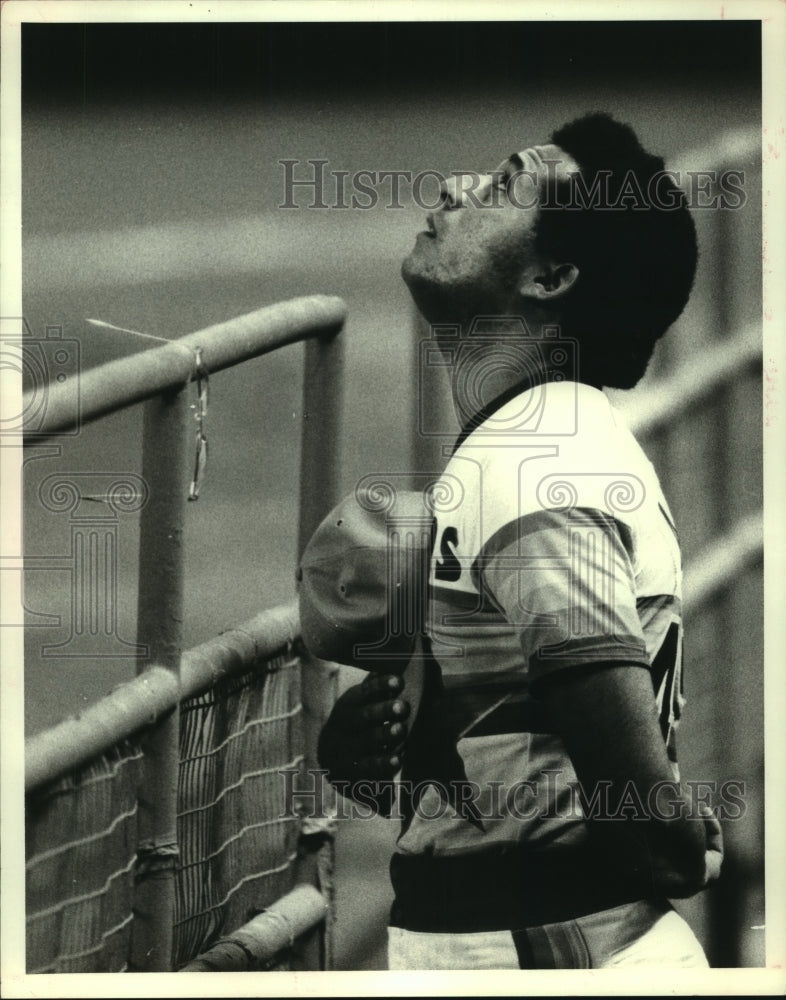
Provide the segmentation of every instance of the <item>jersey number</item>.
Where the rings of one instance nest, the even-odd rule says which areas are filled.
[[[681,625],[677,622],[672,622],[652,665],[652,680],[658,708],[661,728],[664,740],[668,739],[670,728],[679,715],[679,697],[681,693],[682,674],[681,667]]]
[[[440,557],[437,561],[435,569],[435,579],[452,582],[458,581],[461,575],[461,565],[456,555],[455,549],[449,546],[458,546],[458,530],[452,526],[447,526],[440,539]]]

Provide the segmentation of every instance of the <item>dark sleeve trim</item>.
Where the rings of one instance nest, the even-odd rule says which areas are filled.
[[[627,527],[605,512],[594,508],[551,509],[532,512],[506,523],[495,532],[490,537],[483,545],[471,568],[471,577],[476,587],[483,592],[480,583],[483,567],[487,565],[493,557],[527,536],[548,529],[572,527],[576,528],[594,526],[617,535],[626,551],[630,554],[630,533]]]

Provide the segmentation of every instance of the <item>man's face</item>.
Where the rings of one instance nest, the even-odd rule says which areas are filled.
[[[576,163],[556,145],[528,147],[505,160],[490,174],[464,174],[453,177],[446,183],[442,208],[427,217],[428,229],[418,234],[414,247],[402,264],[402,275],[419,309],[428,320],[465,322],[477,315],[519,315],[522,278],[533,277],[542,264],[535,246],[535,233],[539,210],[538,205],[545,192],[547,178],[564,179],[579,169]]]

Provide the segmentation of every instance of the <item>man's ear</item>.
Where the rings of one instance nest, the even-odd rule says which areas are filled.
[[[556,299],[562,296],[571,289],[579,276],[579,270],[573,263],[565,263],[555,264],[551,262],[545,262],[531,268],[523,275],[519,284],[519,293],[522,297],[534,299],[545,304],[550,300]]]

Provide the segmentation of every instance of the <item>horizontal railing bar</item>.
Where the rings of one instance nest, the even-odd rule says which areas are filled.
[[[687,172],[698,169],[705,170],[712,169],[717,171],[726,166],[747,166],[746,160],[759,161],[761,157],[762,137],[760,128],[749,127],[724,131],[705,144],[683,150],[667,162],[667,167],[679,174],[681,186],[686,190],[693,180]]]
[[[180,690],[175,676],[163,667],[154,666],[95,702],[81,713],[29,738],[25,745],[25,787],[28,792],[67,773],[106,751],[158,719],[181,701],[200,693],[216,683],[223,677],[242,671],[258,659],[269,659],[286,651],[300,632],[296,601],[265,611],[247,622],[183,653]]]
[[[130,682],[122,684],[81,712],[27,739],[25,743],[25,786],[27,793],[42,784],[61,776],[102,753],[154,721],[176,704],[178,699],[177,677],[163,667],[155,666]]]
[[[242,671],[258,659],[269,659],[286,651],[300,634],[297,600],[287,604],[263,611],[248,622],[223,632],[218,636],[184,652],[181,670],[181,700],[196,696],[212,687],[223,678]]]
[[[690,561],[686,567],[683,576],[684,615],[691,615],[701,611],[717,593],[729,587],[743,570],[751,566],[763,557],[763,511],[758,511],[737,521],[729,531],[712,539],[701,552]]]
[[[219,940],[207,951],[188,962],[179,972],[235,972],[248,971],[252,966],[263,966],[284,949],[292,946],[297,938],[324,920],[328,911],[328,903],[318,889],[308,883],[297,886],[247,923],[226,937]]]
[[[73,385],[53,383],[26,392],[22,412],[38,412],[41,406],[40,395],[45,397],[45,411],[29,434],[27,439],[38,443],[50,436],[88,423],[108,414],[188,383],[196,374],[196,350],[200,348],[202,365],[209,374],[287,345],[318,336],[331,336],[339,331],[346,317],[346,304],[336,296],[314,295],[274,304],[214,325],[133,355],[103,364],[80,375],[78,385],[78,415],[75,410]]]
[[[760,364],[762,356],[762,336],[760,327],[750,326],[732,338],[713,345],[702,357],[701,372],[697,372],[695,361],[687,362],[679,366],[675,372],[638,390],[621,404],[626,422],[634,434],[639,437],[654,433],[710,399],[719,389],[737,379],[748,369]]]

